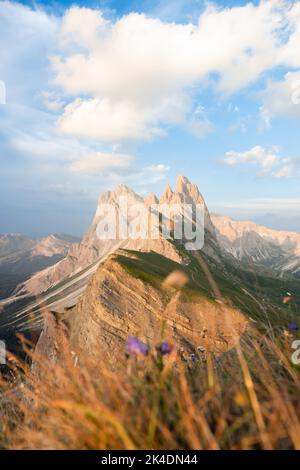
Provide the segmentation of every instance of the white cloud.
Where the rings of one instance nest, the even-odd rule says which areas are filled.
[[[27,159],[29,166],[34,162],[35,167],[40,169],[44,174],[50,170],[58,173],[63,176],[94,177],[100,178],[106,183],[117,184],[120,182],[127,182],[135,185],[144,186],[148,184],[154,184],[165,178],[166,174],[171,168],[163,164],[155,164],[143,167],[139,165],[134,156],[117,150],[119,146],[113,151],[99,151],[94,149],[98,146],[84,145],[73,139],[69,138],[57,140],[53,136],[40,132],[33,134],[18,132],[11,141],[11,147]],[[74,191],[76,192],[77,188],[75,183]]]
[[[164,173],[168,171],[169,171],[170,167],[167,166],[163,164],[159,164],[155,165],[151,165],[145,168],[147,169],[147,170],[159,173]]]
[[[92,175],[103,173],[108,170],[111,171],[116,171],[124,169],[128,169],[134,157],[124,154],[115,154],[100,152],[96,152],[81,157],[70,165],[69,171],[83,174]]]
[[[88,46],[92,45],[98,34],[105,27],[107,22],[103,17],[102,11],[97,10],[93,10],[89,8],[73,6],[63,18],[61,29],[61,38],[64,44],[68,44],[69,42],[73,42],[82,45]]]
[[[56,92],[52,91],[45,90],[40,93],[40,96],[41,100],[46,108],[50,111],[57,111],[61,110],[64,106],[65,104],[64,102]]]
[[[58,135],[54,126],[59,112],[68,113],[71,117],[72,105],[65,104],[70,101],[51,81],[49,57],[56,48],[69,51],[88,50],[107,23],[99,10],[73,8],[64,18],[48,14],[40,8],[33,8],[16,3],[0,1],[1,79],[5,80],[7,87],[7,104],[0,115],[1,129],[1,147],[3,155],[8,152],[12,156],[11,161],[21,159],[30,174],[31,184],[44,190],[66,185],[70,194],[77,191],[79,183],[84,188],[85,180],[92,191],[98,192],[100,187],[122,181],[128,181],[136,185],[145,185],[153,183],[164,177],[168,169],[162,165],[156,165],[145,167],[119,145],[112,148],[94,140],[93,127],[101,119],[103,141],[116,138],[105,125],[106,118],[114,119],[114,127],[127,136],[131,132],[134,138],[142,133],[144,138],[150,138],[157,132],[161,132],[148,124],[148,117],[144,123],[138,114],[131,113],[131,103],[115,101],[98,99],[82,100],[85,106],[80,109],[82,119],[90,128],[90,140],[84,141],[72,136]],[[174,122],[179,114],[176,108],[179,98],[174,97],[174,106],[170,107],[164,98],[156,107],[160,115],[171,113],[170,120]],[[24,188],[24,176],[21,175],[20,185]],[[2,172],[4,176],[5,162],[3,158]],[[79,98],[76,103],[79,109],[81,103]],[[78,123],[78,135],[80,135],[80,123]],[[14,170],[14,180],[18,180]]]
[[[32,160],[43,162],[52,162],[68,160],[74,158],[74,155],[82,154],[86,154],[87,151],[86,147],[81,146],[76,140],[71,138],[57,139],[55,135],[48,132],[42,129],[34,129],[34,131],[22,131],[15,129],[13,135],[10,140],[10,146],[24,157]]]
[[[48,65],[48,55],[54,53],[55,38],[59,28],[60,21],[57,17],[48,14],[41,9],[34,9],[16,2],[0,1],[0,33],[1,55],[1,79],[5,81],[7,89],[7,105],[13,102],[31,105],[38,88],[48,85],[49,74]]]
[[[284,159],[281,167],[273,172],[273,176],[277,178],[286,178],[292,176],[294,172],[295,166],[295,164],[288,158]]]
[[[282,116],[288,116],[296,118],[300,118],[300,71],[296,72],[290,72],[286,74],[283,80],[273,81],[269,81],[267,86],[264,91],[260,94],[263,101],[263,105],[261,111],[262,118],[266,127],[271,128],[271,121],[273,117]]]
[[[144,167],[140,167],[134,164],[134,158],[130,155],[102,153],[101,152],[89,155],[82,155],[79,159],[69,166],[70,171],[79,175],[98,178],[99,176],[111,187],[121,183],[132,185],[135,187],[146,187],[149,185],[155,184],[166,178],[166,174],[170,168],[162,164],[152,165]]]
[[[259,176],[269,176],[277,178],[284,178],[300,174],[296,171],[299,164],[299,160],[280,156],[278,147],[274,146],[267,148],[257,145],[247,151],[242,152],[230,151],[225,154],[224,160],[227,165],[233,166],[243,164],[255,164],[259,169]]]
[[[147,178],[148,176],[150,179],[150,184],[154,184],[166,178],[166,174],[170,169],[171,168],[163,164],[158,164],[156,165],[152,165],[145,167],[142,171],[143,177]]]
[[[225,153],[225,163],[229,165],[233,165],[249,163],[257,163],[261,168],[261,174],[267,174],[271,171],[273,167],[277,162],[279,157],[277,148],[266,149],[260,146],[256,146],[251,149],[247,151],[241,152],[230,151]]]
[[[207,115],[196,116],[193,111],[200,90],[209,85],[220,94],[228,95],[255,82],[263,73],[275,67],[300,68],[298,48],[300,37],[300,1],[292,3],[287,0],[266,0],[259,3],[229,8],[208,6],[194,23],[169,22],[136,13],[128,14],[114,20],[105,19],[103,10],[77,7],[69,8],[62,17],[48,14],[42,10],[6,1],[1,2],[0,21],[0,41],[2,45],[1,64],[5,76],[1,77],[7,84],[8,98],[33,100],[38,96],[41,103],[51,112],[57,113],[63,108],[58,124],[63,133],[112,143],[127,140],[148,140],[156,136],[166,135],[170,126],[181,126],[196,136],[201,138],[214,128]],[[299,115],[299,107],[287,103],[283,88],[290,77],[298,72],[293,71],[281,82],[270,83],[263,96],[264,104],[262,110],[266,123],[275,114],[290,112]],[[52,57],[51,65],[55,81],[49,82],[48,56]],[[277,103],[273,98],[275,92],[278,96]],[[20,80],[21,73],[25,80]]]
[[[198,106],[194,112],[187,120],[185,127],[190,133],[199,138],[205,137],[208,134],[213,131],[213,125],[207,116],[204,107]]]
[[[87,137],[104,141],[116,141],[126,139],[142,139],[147,140],[156,135],[163,135],[162,130],[151,126],[151,122],[155,114],[153,109],[152,113],[138,109],[130,102],[126,101],[113,103],[109,98],[85,100],[78,98],[66,107],[63,115],[58,122],[59,130],[64,133],[71,134],[82,137]]]
[[[75,100],[67,106],[59,122],[60,129],[66,133],[112,141],[131,139],[148,139],[158,134],[164,134],[168,126],[181,125],[201,137],[211,129],[207,117],[200,122],[193,116],[193,100],[198,88],[203,80],[212,75],[216,78],[214,83],[219,93],[230,94],[254,82],[266,71],[280,65],[287,67],[300,66],[300,58],[295,49],[300,29],[297,21],[300,9],[299,2],[292,4],[287,0],[265,0],[256,5],[250,3],[243,6],[223,9],[209,5],[200,17],[197,24],[170,23],[135,13],[128,14],[114,21],[104,21],[102,11],[73,7],[66,12],[62,25],[62,37],[73,45],[72,52],[63,50],[52,61],[56,84]]]

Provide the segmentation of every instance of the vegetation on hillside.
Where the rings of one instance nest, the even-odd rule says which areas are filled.
[[[123,351],[127,356],[127,365],[118,371],[108,370],[105,365],[82,355],[79,362],[70,350],[66,335],[61,330],[61,361],[54,364],[35,354],[35,365],[33,369],[15,360],[13,368],[15,378],[13,382],[1,382],[1,447],[7,449],[300,449],[300,405],[299,401],[300,383],[299,369],[291,363],[291,345],[298,335],[298,331],[270,330],[263,335],[251,327],[234,349],[220,356],[213,355],[208,351],[199,351],[184,361],[177,352],[175,347],[167,342],[158,345],[150,344],[140,349],[138,345]]]

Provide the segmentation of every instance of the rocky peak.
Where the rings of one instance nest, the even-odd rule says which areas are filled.
[[[188,178],[180,174],[177,178],[176,185],[174,193],[168,183],[165,190],[160,200],[161,203],[171,203],[176,204],[180,203],[198,204],[203,204],[204,200],[196,184],[192,184],[188,179]]]
[[[119,184],[113,191],[107,191],[103,193],[100,194],[98,201],[98,205],[102,204],[113,203],[117,202],[118,198],[122,196],[126,196],[131,199],[137,200],[138,201],[142,203],[143,199],[135,193],[132,189],[127,186],[123,184]]]
[[[196,184],[191,183],[188,178],[180,174],[177,178],[175,191],[173,192],[169,184],[167,186],[160,200],[160,204],[189,204],[194,207],[198,204],[202,206],[204,210],[204,221],[205,229],[209,230],[214,235],[214,228],[211,221],[208,209],[202,196]]]
[[[158,204],[159,202],[159,201],[156,195],[152,192],[153,193],[149,193],[147,197],[144,200],[144,202],[147,207],[149,207],[154,204]]]
[[[179,175],[177,179],[175,193],[180,194],[185,202],[188,203],[193,203],[195,204],[204,202],[203,198],[196,184],[192,184],[185,176]]]
[[[80,243],[75,243],[71,245],[65,258],[52,267],[38,273],[30,279],[18,289],[18,293],[29,293],[35,295],[45,291],[65,279],[71,280],[67,287],[74,290],[72,301],[77,301],[78,296],[89,277],[97,268],[98,264],[102,262],[112,253],[121,248],[129,250],[159,253],[167,258],[182,262],[178,253],[172,243],[165,239],[142,239],[122,238],[100,239],[97,232],[99,222],[102,216],[99,208],[101,204],[112,204],[118,212],[119,218],[122,214],[123,206],[118,205],[120,196],[127,196],[127,206],[143,203],[146,212],[150,203],[158,203],[157,197],[151,193],[145,200],[125,185],[121,184],[113,190],[101,194],[98,201],[98,206],[91,226]],[[191,184],[186,177],[180,176],[177,181],[175,193],[168,184],[159,202],[168,204],[197,203],[203,203],[203,199],[196,185]],[[207,208],[204,203],[205,232],[205,245],[203,250],[213,258],[218,250],[213,228]],[[79,272],[83,272],[81,276],[76,277]]]
[[[43,256],[50,257],[56,255],[66,255],[71,243],[67,241],[60,238],[53,234],[42,238],[38,240],[32,252],[32,256]]]
[[[186,191],[187,187],[191,185],[191,184],[187,177],[182,175],[180,175],[177,177],[176,186],[175,192],[183,193]]]
[[[174,194],[172,189],[169,183],[168,183],[162,196],[161,197],[159,202],[162,204],[165,203],[169,203],[173,195]]]

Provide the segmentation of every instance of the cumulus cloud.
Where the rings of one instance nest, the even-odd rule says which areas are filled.
[[[275,146],[267,148],[257,145],[247,151],[242,152],[230,151],[225,154],[224,160],[227,165],[233,166],[243,164],[255,164],[259,169],[259,176],[271,176],[277,178],[284,178],[299,174],[299,160],[281,156],[279,148]]]
[[[47,110],[52,111],[57,111],[61,110],[64,106],[65,104],[64,102],[56,92],[46,90],[41,92],[39,96],[42,102],[47,109]]]
[[[291,3],[287,0],[266,0],[259,3],[230,8],[219,8],[209,5],[200,16],[196,24],[169,23],[140,14],[132,13],[115,20],[105,20],[102,11],[76,7],[69,9],[64,16],[62,24],[62,37],[74,47],[53,57],[52,62],[56,82],[72,99],[58,123],[62,132],[109,141],[148,139],[156,135],[163,135],[170,126],[181,125],[201,137],[212,129],[207,117],[199,121],[193,115],[193,101],[196,93],[203,80],[214,75],[214,83],[219,93],[228,95],[255,82],[264,72],[280,65],[287,67],[300,67],[300,58],[296,48],[299,43],[299,2]]]
[[[70,171],[84,174],[93,175],[103,173],[108,170],[113,171],[113,170],[128,169],[133,158],[132,156],[124,154],[114,154],[102,152],[95,152],[81,157],[70,165]]]
[[[100,188],[121,181],[128,181],[135,185],[151,184],[165,177],[168,168],[159,164],[148,167],[126,151],[94,140],[99,134],[92,129],[100,119],[102,132],[101,141],[118,140],[105,125],[108,117],[114,121],[114,127],[127,136],[131,131],[133,138],[141,134],[145,139],[162,132],[140,120],[135,108],[131,111],[131,103],[122,103],[108,99],[79,99],[73,105],[81,114],[80,122],[72,121],[72,125],[78,126],[76,134],[80,137],[80,128],[85,122],[90,129],[89,140],[80,140],[77,136],[57,135],[55,125],[57,115],[62,112],[71,118],[73,110],[67,96],[51,82],[50,63],[49,58],[55,49],[73,52],[89,50],[107,23],[100,11],[74,7],[63,17],[49,14],[41,9],[6,1],[0,1],[1,80],[5,81],[8,96],[7,103],[0,115],[2,159],[1,158],[3,179],[7,168],[6,162],[22,162],[28,173],[26,181],[28,186],[48,191],[59,186],[68,186],[68,193],[77,193],[79,184],[91,186],[96,194]],[[175,97],[172,109],[163,99],[157,107],[159,114],[171,112],[170,120],[176,120],[177,112],[176,108],[179,98]],[[25,187],[24,173],[17,182],[18,174],[13,165],[15,184]],[[5,159],[5,154],[13,156]]]
[[[145,167],[142,171],[142,175],[146,178],[150,177],[150,181],[152,185],[166,178],[166,174],[170,169],[170,167],[163,164],[158,164],[156,165],[152,165]]]
[[[97,99],[85,99],[78,98],[65,108],[63,116],[58,121],[60,131],[67,134],[73,134],[77,136],[91,138],[111,142],[128,139],[142,139],[147,140],[156,135],[163,135],[163,130],[151,126],[151,121],[153,120],[154,110],[152,110],[152,114],[137,108],[129,101],[117,102],[112,102],[109,98]]]
[[[106,22],[101,11],[82,7],[73,6],[64,17],[61,26],[61,39],[64,44],[73,43],[85,46],[91,46],[100,30],[106,26]]]
[[[171,126],[180,126],[200,138],[211,132],[213,126],[206,112],[199,116],[194,113],[195,102],[199,101],[199,92],[209,86],[218,94],[229,95],[256,82],[267,71],[281,65],[291,72],[281,81],[270,82],[263,95],[262,115],[268,125],[273,115],[286,114],[299,115],[300,106],[293,105],[290,99],[290,87],[299,78],[300,60],[298,44],[300,40],[300,3],[287,0],[266,0],[258,3],[235,7],[217,7],[209,4],[193,23],[168,22],[142,14],[133,13],[114,19],[107,19],[102,10],[74,6],[68,9],[62,17],[49,14],[40,9],[35,9],[7,1],[1,2],[0,25],[0,37],[2,45],[1,64],[6,76],[0,77],[7,82],[10,100],[12,88],[16,99],[33,99],[32,93],[27,93],[29,87],[33,91],[38,82],[40,103],[51,112],[62,112],[57,127],[65,134],[96,139],[105,142],[116,142],[128,140],[149,140],[157,136],[165,136]],[[53,81],[49,81],[48,58],[50,54]],[[19,79],[21,71],[24,81]],[[295,89],[296,97],[300,94]],[[28,79],[34,75],[35,80]]]
[[[57,140],[47,133],[39,132],[33,133],[17,132],[11,140],[10,147],[22,154],[23,158],[27,159],[28,163],[33,162],[42,169],[50,166],[59,169],[60,173],[66,172],[66,174],[82,176],[95,176],[117,182],[122,179],[143,185],[149,183],[153,184],[163,179],[170,168],[163,164],[156,164],[143,167],[140,166],[132,154],[118,152],[118,146],[112,151],[105,150],[101,151],[96,150],[96,145],[94,146],[81,144],[74,139],[68,138]]]
[[[55,37],[59,30],[60,21],[58,17],[48,14],[41,9],[34,9],[16,2],[0,1],[0,30],[1,60],[0,79],[5,81],[7,90],[7,105],[12,102],[32,105],[37,89],[41,86],[48,84],[49,77],[48,60],[48,55],[54,54]]]
[[[300,37],[300,1],[288,3],[289,7],[286,9],[285,18],[289,33],[288,38],[285,42],[279,49],[277,55],[277,64],[282,65],[291,70],[281,79],[273,80],[269,80],[265,89],[260,95],[262,99],[263,103],[261,110],[263,120],[266,127],[271,127],[272,118],[280,116],[286,116],[296,118],[300,118],[300,55],[299,51]]]
[[[95,152],[87,155],[82,154],[71,163],[68,168],[70,172],[92,177],[100,176],[110,183],[115,184],[122,182],[131,183],[138,186],[142,186],[146,184],[154,184],[164,179],[170,168],[162,164],[152,165],[140,168],[133,164],[134,162],[134,157],[126,154],[101,152]]]
[[[280,116],[287,116],[296,118],[300,118],[300,71],[290,72],[285,75],[283,80],[269,81],[267,86],[264,91],[260,94],[263,101],[263,105],[261,111],[262,116],[265,126],[269,128],[271,127],[271,122],[272,118]]]

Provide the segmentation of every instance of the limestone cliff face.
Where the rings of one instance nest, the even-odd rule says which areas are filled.
[[[16,292],[19,295],[29,294],[32,295],[38,295],[57,284],[62,280],[66,280],[89,267],[95,264],[94,268],[87,272],[90,274],[93,273],[99,264],[119,248],[143,251],[155,251],[169,258],[180,262],[181,258],[177,250],[166,240],[160,237],[158,240],[146,239],[121,239],[115,238],[104,240],[99,238],[97,231],[97,227],[100,219],[99,210],[102,206],[108,204],[119,213],[120,209],[119,204],[119,197],[126,197],[127,201],[129,207],[135,204],[145,204],[145,211],[149,211],[149,205],[159,202],[153,194],[145,201],[133,191],[125,185],[120,185],[113,191],[109,191],[100,195],[96,212],[90,227],[86,234],[80,243],[72,244],[65,258],[55,265],[36,274],[25,283],[19,286]]]
[[[159,200],[160,204],[175,205],[179,205],[187,204],[194,208],[198,205],[203,208],[204,216],[204,245],[201,251],[213,258],[221,265],[222,261],[220,255],[220,249],[217,238],[215,228],[213,224],[205,201],[196,184],[191,183],[185,176],[179,175],[177,180],[174,192],[168,183],[165,190]]]
[[[58,312],[63,312],[65,308],[71,308],[75,306],[85,291],[91,278],[110,255],[121,249],[146,253],[155,252],[169,260],[184,265],[189,261],[180,246],[181,240],[175,242],[165,238],[161,231],[162,217],[159,209],[153,209],[153,205],[160,203],[170,205],[175,204],[181,208],[185,204],[195,205],[200,204],[204,209],[204,219],[205,239],[202,251],[217,263],[222,264],[220,252],[210,216],[202,196],[196,185],[191,183],[184,177],[179,177],[174,192],[168,185],[159,202],[154,193],[143,199],[124,184],[119,186],[113,191],[109,191],[101,194],[95,215],[90,227],[81,242],[71,245],[65,258],[53,266],[37,273],[16,289],[15,296],[8,300],[3,309],[14,311],[14,304],[21,301],[23,306],[18,310],[18,318],[28,321],[33,307],[36,311],[42,302],[46,303],[49,309]],[[120,202],[121,197],[126,197],[128,209],[133,209],[136,204],[141,206],[144,214],[153,219],[159,235],[153,238],[148,232],[148,237],[112,237],[104,240],[98,234],[99,222],[103,222],[103,207],[108,204],[118,214],[117,221],[126,220],[126,224],[130,227],[132,212],[125,210]],[[38,300],[29,300],[26,304],[26,298],[31,299],[34,295]]]
[[[112,366],[116,367],[125,360],[125,343],[128,336],[133,335],[138,337],[151,345],[155,345],[159,340],[162,323],[165,323],[164,337],[177,347],[180,354],[185,357],[198,350],[205,351],[210,350],[220,354],[233,346],[246,327],[246,320],[239,311],[221,302],[211,300],[194,292],[192,296],[184,290],[172,287],[164,287],[163,283],[153,284],[140,278],[129,271],[124,264],[124,259],[134,258],[134,253],[120,251],[108,258],[92,277],[86,290],[75,308],[67,311],[63,316],[68,325],[72,350],[76,351],[79,357],[82,352],[87,353]],[[38,343],[38,349],[47,351],[49,356],[49,329],[47,325]],[[122,263],[119,259],[120,254],[124,257]]]
[[[164,338],[176,346],[183,358],[201,350],[204,355],[208,350],[219,354],[232,348],[246,327],[246,320],[240,312],[219,299],[207,297],[197,289],[196,275],[193,265],[195,258],[185,250],[183,244],[180,248],[170,240],[164,238],[152,239],[98,240],[97,227],[101,216],[98,210],[89,230],[81,243],[71,249],[67,257],[54,270],[62,269],[71,272],[81,269],[87,264],[95,263],[86,286],[75,306],[62,312],[57,316],[68,324],[71,347],[78,357],[87,353],[99,359],[99,364],[104,363],[116,367],[125,360],[125,344],[128,336],[136,336],[153,346],[159,342],[161,328],[164,324]],[[219,253],[214,229],[205,202],[197,187],[183,177],[178,177],[175,192],[168,185],[159,203],[172,205],[201,204],[204,209],[205,237],[204,253],[217,261]],[[126,186],[120,186],[114,191],[103,194],[99,200],[99,207],[108,203],[119,209],[119,196],[126,195],[129,205],[137,203],[144,204],[145,212],[150,213],[154,210],[151,206],[159,201],[153,193],[143,200]],[[182,269],[192,282],[186,286],[177,287],[164,280]],[[49,354],[49,344],[51,344],[51,331],[46,324],[38,344],[38,349],[45,351],[48,356],[55,357],[55,352]],[[198,286],[204,285],[202,280]],[[209,288],[205,292],[209,293]]]

